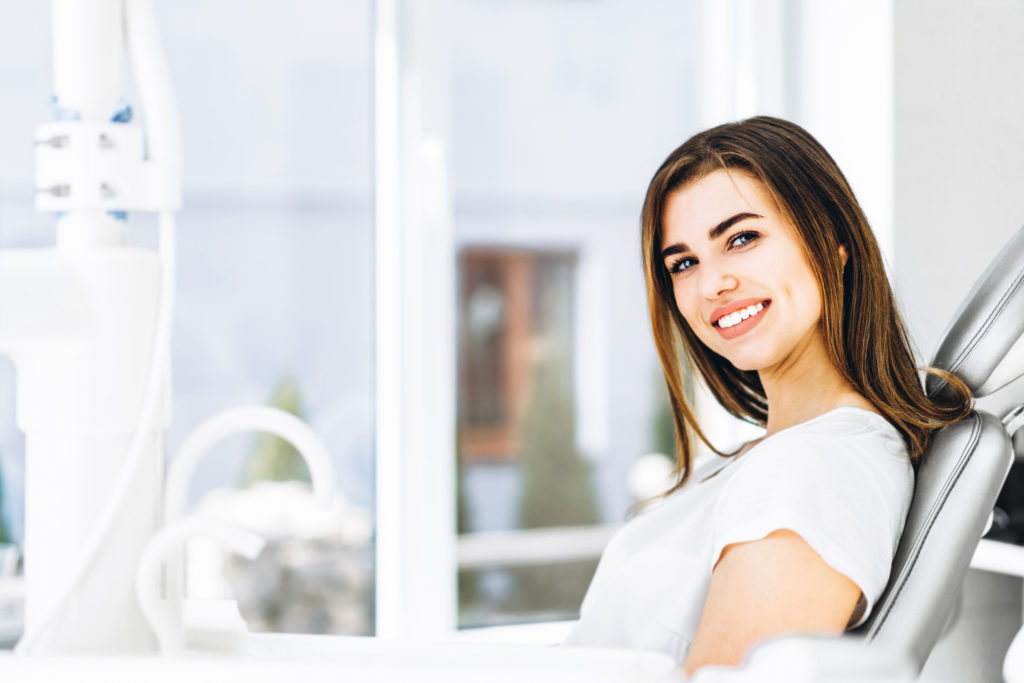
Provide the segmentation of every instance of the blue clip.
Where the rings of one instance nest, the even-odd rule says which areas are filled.
[[[112,122],[119,123],[126,123],[130,122],[133,116],[133,111],[129,102],[124,98],[120,98],[117,103],[117,108],[111,119]],[[107,211],[108,215],[116,220],[123,221],[127,221],[129,212],[121,210],[122,211]]]
[[[81,119],[81,112],[60,105],[56,94],[50,96],[49,107],[51,116],[54,121],[76,121]],[[124,98],[120,98],[117,103],[117,107],[110,121],[117,123],[129,123],[133,116],[133,111],[129,102]],[[128,221],[128,211],[119,210],[117,211],[108,211],[107,214],[115,220]],[[61,218],[67,212],[56,212],[56,218]]]
[[[111,119],[112,122],[119,123],[127,123],[131,121],[133,116],[133,111],[129,102],[124,98],[120,98],[117,103],[117,108]]]
[[[51,117],[54,121],[75,121],[80,120],[81,116],[80,112],[65,107],[59,104],[57,96],[55,94],[50,97],[49,106]]]

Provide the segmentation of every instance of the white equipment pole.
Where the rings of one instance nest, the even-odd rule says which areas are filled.
[[[155,112],[147,121],[163,118],[171,123],[147,141],[125,108],[126,85],[125,40],[155,27],[148,0],[52,0],[55,122],[37,127],[37,209],[58,212],[57,248],[0,252],[0,353],[10,353],[17,373],[17,423],[26,436],[25,634],[18,650],[32,653],[155,652],[156,642],[136,603],[133,587],[141,550],[160,525],[164,430],[169,423],[167,335],[173,268],[152,251],[126,246],[125,210],[161,211],[161,235],[172,235],[170,213],[180,205],[180,169],[175,112]],[[141,86],[147,71],[166,77],[151,35],[142,35],[143,43],[130,45],[145,105],[150,105]],[[156,164],[154,150],[171,150]],[[159,104],[174,103],[169,94]]]

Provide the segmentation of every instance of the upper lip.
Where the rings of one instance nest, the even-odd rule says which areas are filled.
[[[710,324],[714,325],[719,319],[734,312],[762,302],[770,301],[770,299],[762,298],[750,298],[733,302],[725,306],[715,309],[712,313],[710,319]]]

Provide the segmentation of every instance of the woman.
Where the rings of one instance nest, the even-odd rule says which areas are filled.
[[[703,665],[738,665],[752,645],[766,638],[790,632],[839,633],[863,623],[885,586],[913,489],[913,465],[922,457],[931,431],[969,414],[971,391],[956,376],[928,367],[951,385],[953,398],[943,403],[925,396],[875,239],[844,176],[821,145],[796,124],[765,116],[712,128],[691,138],[668,157],[651,180],[642,212],[642,246],[651,322],[675,417],[677,482],[654,506],[627,524],[607,546],[567,644],[656,649],[677,657],[689,675]],[[730,414],[767,428],[764,436],[727,455],[709,444],[685,399],[683,364],[688,362]],[[693,473],[694,436],[727,460]]]

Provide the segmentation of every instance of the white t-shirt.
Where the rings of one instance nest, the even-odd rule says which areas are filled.
[[[841,407],[767,437],[742,454],[723,463],[721,459],[695,470],[686,486],[629,521],[608,543],[582,605],[580,619],[565,641],[566,645],[629,648],[663,651],[683,663],[698,626],[714,567],[723,549],[729,544],[757,540],[778,529],[794,530],[831,566],[854,581],[862,590],[863,613],[851,627],[864,622],[886,585],[911,498],[914,476],[903,439],[887,420],[874,412],[852,407]]]

